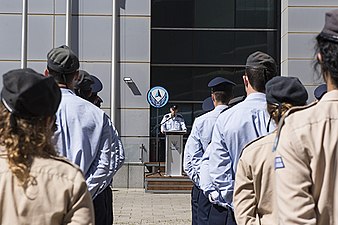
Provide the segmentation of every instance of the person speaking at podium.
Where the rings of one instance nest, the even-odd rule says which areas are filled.
[[[178,106],[176,105],[172,105],[170,108],[170,113],[164,115],[164,116],[160,124],[161,124],[161,133],[165,133],[167,131],[185,131],[187,130],[184,119],[182,115],[177,113],[178,111]]]

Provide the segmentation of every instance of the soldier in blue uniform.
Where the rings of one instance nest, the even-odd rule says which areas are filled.
[[[221,114],[218,118],[214,126],[211,143],[206,151],[210,151],[209,162],[209,174],[213,187],[210,192],[206,192],[213,205],[210,211],[209,224],[215,225],[236,224],[233,211],[233,199],[234,182],[237,164],[239,157],[244,146],[258,137],[268,133],[268,123],[270,116],[266,109],[265,85],[272,77],[276,76],[276,64],[274,59],[265,53],[257,51],[251,54],[247,59],[245,72],[243,79],[247,96],[245,100]],[[270,127],[271,132],[274,127]]]
[[[164,116],[161,122],[161,133],[163,133],[167,131],[185,131],[187,130],[184,119],[182,115],[177,113],[178,111],[178,107],[177,105],[173,105],[170,109],[170,113],[169,113],[165,115]]]
[[[216,120],[220,113],[228,107],[227,105],[233,96],[233,88],[235,83],[221,77],[217,77],[210,81],[208,85],[211,89],[211,99],[214,106],[213,110],[201,116],[196,118],[192,126],[192,130],[185,146],[184,157],[184,170],[187,174],[194,184],[191,195],[192,215],[192,225],[199,225],[208,224],[208,221],[211,204],[200,188],[200,165],[202,157],[207,147],[211,140],[212,132]],[[209,109],[212,107],[206,107]]]

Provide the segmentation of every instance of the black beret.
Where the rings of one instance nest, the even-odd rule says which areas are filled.
[[[322,97],[327,91],[327,86],[326,84],[322,84],[317,87],[316,88],[314,91],[314,95],[317,100],[320,100]]]
[[[272,72],[273,74],[276,73],[277,69],[276,68],[276,63],[274,59],[269,55],[265,53],[258,51],[257,51],[248,56],[246,64],[246,67],[251,68],[262,69],[266,69]]]
[[[218,91],[223,91],[230,87],[229,86],[235,86],[237,85],[233,82],[229,80],[222,77],[217,77],[213,79],[208,83],[208,86],[213,92]]]
[[[333,10],[326,13],[325,18],[325,24],[323,29],[320,34],[322,37],[331,41],[338,43],[338,9],[334,10]]]
[[[61,92],[53,77],[46,77],[38,73],[31,69],[27,68],[28,69],[23,69],[11,70],[3,75],[3,87],[1,93],[1,99],[5,107],[13,114],[17,116],[26,118],[50,116],[55,114],[61,100]]]
[[[204,112],[206,112],[210,111],[214,109],[214,105],[211,97],[209,97],[205,99],[202,104],[202,108]]]
[[[75,85],[75,89],[87,90],[91,90],[91,87],[94,82],[90,74],[87,72],[83,70],[79,70],[79,76],[77,81]]]
[[[57,72],[67,74],[72,73],[78,70],[79,66],[79,62],[78,58],[71,50],[68,46],[64,45],[59,47],[58,47],[51,50],[47,55],[47,64],[49,68]]]
[[[299,80],[298,78],[294,77],[288,77],[278,76],[273,78],[266,83],[266,99],[268,103],[276,104],[287,103],[288,103],[294,106],[300,106],[305,105],[308,98],[308,94],[305,88]]]

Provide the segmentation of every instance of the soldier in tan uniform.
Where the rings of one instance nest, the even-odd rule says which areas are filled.
[[[0,224],[5,225],[59,225],[63,224],[82,225],[95,224],[92,200],[82,173],[80,169],[64,158],[58,157],[51,140],[55,127],[55,115],[61,99],[61,91],[52,77],[46,77],[30,69],[20,69],[10,71],[3,76],[3,88],[1,92],[0,117]]]
[[[277,204],[279,224],[306,224],[329,225],[338,224],[338,140],[337,136],[338,132],[338,10],[334,10],[326,13],[326,18],[325,25],[322,31],[316,38],[317,42],[316,53],[318,64],[320,66],[323,77],[327,85],[327,92],[318,103],[312,105],[299,110],[292,110],[280,125],[284,124],[278,131],[279,136],[276,140],[277,146],[275,161]]]
[[[276,131],[268,135],[257,139],[246,146],[243,151],[238,163],[235,182],[234,199],[234,210],[237,223],[242,225],[247,224],[277,224],[274,202],[274,169],[273,165],[274,159],[274,155],[272,151],[273,144],[276,136]],[[300,106],[305,105],[308,95],[305,88],[297,78],[293,77],[282,77],[278,76],[271,79],[266,85],[266,92],[267,108],[271,118],[277,124],[284,113],[293,106]]]

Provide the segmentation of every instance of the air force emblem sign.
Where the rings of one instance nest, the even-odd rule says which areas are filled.
[[[169,98],[169,94],[168,94],[167,90],[162,87],[159,86],[155,86],[148,91],[147,96],[147,100],[150,105],[156,108],[160,108],[164,106],[168,102]]]

